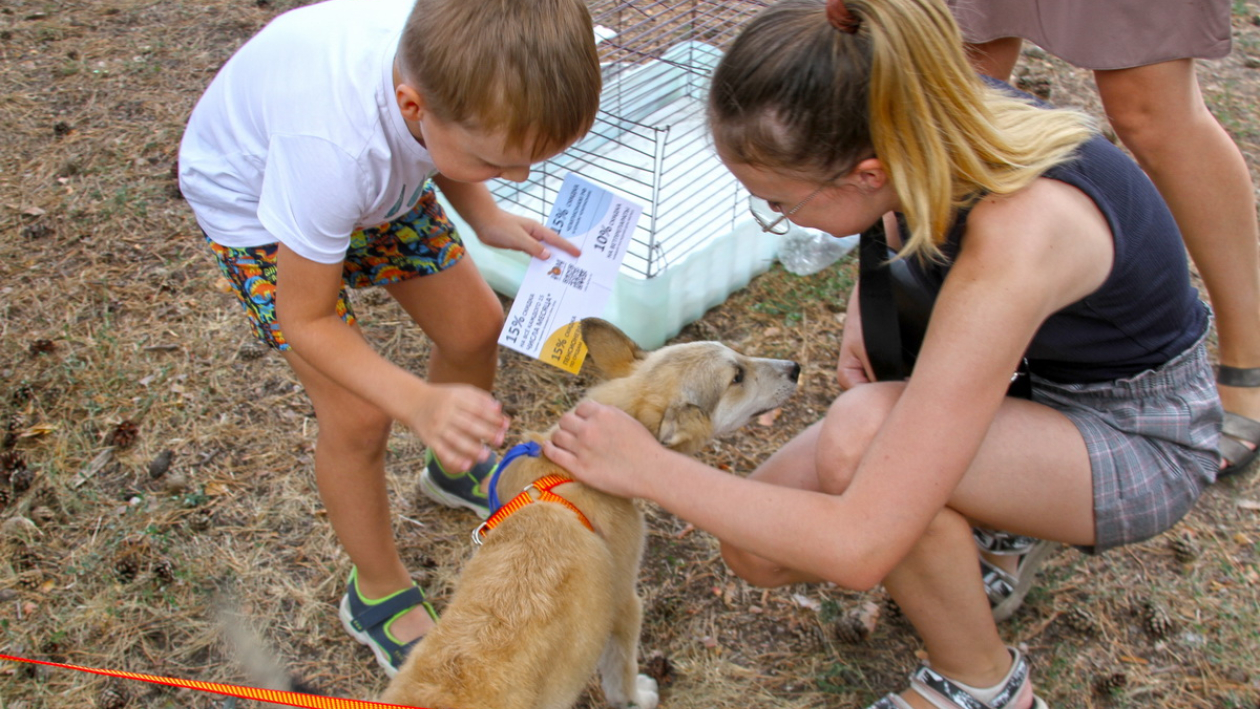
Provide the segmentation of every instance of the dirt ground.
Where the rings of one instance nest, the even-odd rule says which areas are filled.
[[[283,360],[254,346],[234,301],[216,286],[217,274],[170,173],[186,116],[219,65],[250,35],[298,0],[1,0],[0,9],[0,435],[4,436],[0,503],[0,653],[173,677],[244,684],[298,676],[306,688],[337,696],[371,698],[386,682],[368,653],[342,631],[335,610],[349,568],[324,517],[311,474],[316,425],[311,407]],[[1023,609],[1000,630],[1031,656],[1039,692],[1055,707],[1260,707],[1260,477],[1253,471],[1214,486],[1185,520],[1158,538],[1094,558],[1066,549],[1053,558]],[[663,682],[663,707],[860,707],[903,685],[921,647],[880,590],[857,594],[815,584],[761,591],[742,583],[723,566],[713,538],[649,506],[650,537],[641,582],[646,617],[641,647],[647,669]],[[833,371],[854,264],[845,262],[814,277],[794,277],[776,266],[682,332],[677,339],[719,339],[755,355],[794,358],[803,365],[802,389],[779,416],[715,444],[702,457],[712,464],[742,475],[818,416],[837,393]],[[472,515],[427,504],[414,492],[423,446],[401,428],[391,439],[389,462],[398,537],[405,559],[441,609],[468,553]],[[247,700],[3,661],[0,665],[0,709],[248,706]],[[1234,0],[1234,53],[1199,66],[1204,95],[1256,169],[1260,167],[1260,0]],[[519,431],[543,429],[575,402],[587,382],[505,350],[498,392]],[[393,302],[369,291],[356,298],[368,338],[395,362],[422,374],[428,343]],[[1090,78],[1030,47],[1016,72],[1022,85],[1062,104],[1100,112]],[[640,2],[625,12],[668,12],[675,3]],[[594,684],[584,706],[602,705]]]

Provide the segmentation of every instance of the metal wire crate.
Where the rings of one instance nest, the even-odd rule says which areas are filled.
[[[605,84],[597,121],[588,135],[563,154],[534,168],[530,179],[523,183],[495,183],[490,188],[502,207],[545,221],[566,173],[573,172],[619,192],[645,208],[622,266],[622,274],[649,280],[682,261],[714,237],[730,232],[746,215],[747,195],[715,156],[707,131],[704,112],[709,78],[727,45],[746,21],[766,4],[755,0],[724,2],[693,0],[590,0],[589,7],[603,40],[600,45]]]
[[[620,326],[644,348],[656,348],[773,264],[780,241],[760,231],[747,212],[747,193],[718,161],[705,124],[705,104],[711,72],[741,27],[767,4],[759,0],[587,0],[599,33],[605,84],[595,125],[589,134],[560,156],[532,168],[530,179],[522,184],[497,181],[489,185],[501,207],[545,223],[566,174],[573,172],[622,194],[644,207],[603,317]],[[483,276],[496,291],[514,298],[529,260],[520,252],[493,249],[467,237],[464,242]],[[451,220],[467,233],[467,225],[450,209]]]

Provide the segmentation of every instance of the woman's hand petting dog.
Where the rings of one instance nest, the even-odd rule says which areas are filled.
[[[651,498],[651,474],[666,467],[662,459],[667,456],[680,455],[662,446],[645,426],[621,409],[587,400],[562,416],[557,429],[543,447],[544,454],[571,474],[579,481],[612,495],[630,498]]]

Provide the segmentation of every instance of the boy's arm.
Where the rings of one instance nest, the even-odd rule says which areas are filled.
[[[453,207],[472,228],[481,242],[493,247],[518,250],[540,259],[551,258],[547,245],[556,246],[574,256],[581,255],[578,248],[552,230],[534,220],[506,212],[496,204],[488,188],[482,183],[460,182],[437,175],[432,179]]]
[[[353,327],[345,323],[336,313],[336,304],[342,283],[342,263],[324,264],[302,257],[281,243],[278,247],[276,310],[285,338],[302,361],[337,384],[378,407],[413,430],[450,469],[463,470],[487,456],[486,445],[501,446],[507,423],[499,403],[487,392],[469,385],[432,385],[380,356]]]

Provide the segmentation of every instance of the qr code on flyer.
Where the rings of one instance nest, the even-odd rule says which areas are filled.
[[[572,264],[566,264],[566,266],[559,275],[561,280],[564,285],[582,290],[586,290],[587,285],[589,281],[589,275],[588,271]]]

